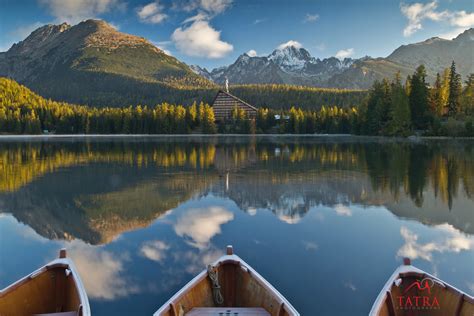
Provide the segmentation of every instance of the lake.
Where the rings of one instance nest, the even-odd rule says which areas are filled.
[[[445,140],[405,141],[343,137],[171,137],[2,139],[0,145],[0,289],[56,257],[59,249],[65,246],[77,266],[88,293],[93,315],[150,315],[205,266],[223,254],[227,244],[232,244],[236,253],[256,269],[288,299],[302,315],[366,315],[383,285],[404,257],[410,257],[414,265],[473,295],[474,289],[474,142]]]

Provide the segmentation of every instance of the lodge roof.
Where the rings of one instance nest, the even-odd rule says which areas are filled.
[[[212,103],[213,104],[214,104],[216,100],[219,96],[222,93],[232,98],[250,108],[255,111],[257,111],[257,108],[251,105],[237,97],[225,91],[221,90],[219,90],[214,99]]]

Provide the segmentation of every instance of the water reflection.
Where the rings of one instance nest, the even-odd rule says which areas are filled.
[[[93,299],[112,300],[132,294],[138,293],[139,289],[138,285],[129,280],[125,272],[125,265],[127,261],[131,261],[128,253],[124,253],[116,254],[98,247],[97,248],[89,247],[80,241],[68,243],[68,250],[71,257],[74,261],[78,269],[85,287],[86,287],[88,296]]]
[[[221,233],[221,225],[233,220],[234,216],[233,213],[221,207],[211,206],[212,207],[198,208],[191,208],[182,214],[174,226],[174,229],[177,235],[186,239],[189,244],[199,249],[203,249],[208,248],[210,240],[217,234]]]
[[[419,237],[418,235],[403,225],[399,231],[405,242],[396,254],[400,257],[408,257],[414,259],[420,258],[428,261],[432,261],[434,251],[435,252],[452,252],[457,253],[464,251],[471,250],[474,243],[474,241],[463,234],[449,224],[444,224],[433,227],[441,233],[443,237],[439,240],[422,243],[418,241]]]
[[[188,140],[182,139],[22,142],[0,142],[0,288],[54,257],[58,248],[66,246],[78,266],[92,303],[94,314],[149,315],[204,266],[222,255],[225,244],[233,243],[239,254],[281,290],[305,316],[317,311],[322,315],[365,315],[381,287],[402,257],[409,256],[422,268],[434,273],[466,291],[474,287],[474,275],[471,268],[474,257],[474,159],[473,144],[468,142],[358,142],[348,138],[330,142],[324,139],[197,138]],[[370,258],[371,276],[367,275],[367,258]]]
[[[413,218],[428,224],[448,223],[467,233],[474,233],[472,193],[474,189],[474,147],[467,144],[353,143],[337,143],[290,141],[243,141],[239,143],[211,139],[191,142],[66,142],[0,143],[0,208],[33,228],[41,235],[51,239],[81,239],[89,243],[98,244],[109,242],[124,231],[146,226],[165,212],[196,195],[211,193],[232,199],[244,210],[251,213],[260,208],[269,209],[286,223],[297,223],[311,207],[320,204],[333,206],[338,215],[350,216],[350,211],[345,205],[352,203],[371,205],[386,205],[395,215]],[[197,210],[182,219],[175,229],[179,235],[188,237],[199,248],[210,239],[198,230],[211,232],[219,227],[217,222],[204,229],[198,218],[194,223],[193,214],[205,217],[203,211]],[[221,221],[227,222],[229,215],[223,215]]]

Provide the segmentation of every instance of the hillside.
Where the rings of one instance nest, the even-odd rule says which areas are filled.
[[[194,73],[187,65],[168,55],[143,38],[119,32],[104,21],[96,20],[88,20],[73,26],[66,24],[44,26],[34,31],[25,40],[13,45],[6,53],[0,53],[0,76],[12,78],[26,85],[44,97],[71,102],[92,105],[118,105],[144,103],[156,103],[164,101],[179,102],[172,98],[176,89],[188,89],[190,99],[200,97],[198,92],[192,93],[195,88],[214,87],[208,80]]]
[[[356,61],[351,68],[338,75],[336,75],[328,81],[328,86],[336,87],[355,88],[366,88],[372,84],[374,80],[380,80],[384,78],[392,78],[398,70],[400,71],[403,78],[413,73],[416,67],[422,64],[426,67],[428,82],[433,83],[436,77],[436,73],[442,73],[445,68],[449,68],[453,59],[456,63],[458,71],[461,75],[464,81],[470,73],[474,73],[474,29],[470,28],[452,40],[447,40],[435,37],[422,42],[400,46],[386,58],[379,58],[375,59],[369,58]]]
[[[346,108],[359,105],[367,95],[367,91],[361,90],[347,90],[329,89],[284,85],[237,85],[230,88],[231,93],[258,107],[266,107],[274,109],[288,109],[292,106],[297,106],[306,109],[318,109],[324,106],[336,105]],[[47,100],[41,96],[13,80],[0,77],[0,122],[4,113],[11,113],[20,107],[36,110],[41,107],[41,111],[49,110],[59,115],[63,112],[73,111],[86,112],[92,110],[84,106],[74,105],[70,103]],[[204,102],[210,104],[218,91],[218,87],[213,88],[191,89],[170,89],[169,103],[176,104],[187,104]],[[99,103],[97,107],[105,109],[111,103]],[[141,104],[153,106],[160,103],[145,103]],[[144,83],[145,88],[153,86]],[[138,105],[137,102],[130,105]],[[124,103],[118,105],[128,105]]]

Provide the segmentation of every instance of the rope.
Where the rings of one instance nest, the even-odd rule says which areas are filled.
[[[221,288],[219,284],[218,278],[217,269],[211,265],[208,265],[207,272],[212,284],[212,291],[214,302],[217,305],[222,305],[224,301],[224,299],[220,289]]]

